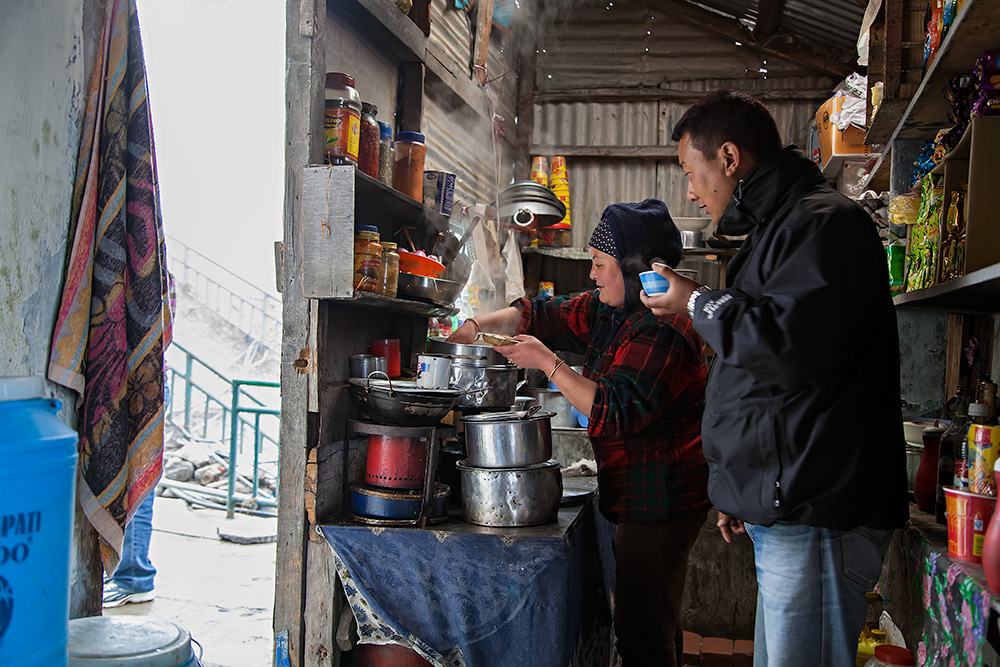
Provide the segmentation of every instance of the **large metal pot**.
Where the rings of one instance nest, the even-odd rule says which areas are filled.
[[[413,382],[391,382],[368,379],[350,378],[351,396],[358,408],[374,421],[381,424],[407,426],[435,426],[455,405],[461,395],[459,391],[451,389],[427,389],[417,388]]]
[[[461,344],[447,342],[444,337],[430,337],[430,352],[437,354],[446,354],[462,356],[482,357],[469,362],[482,367],[501,365],[507,363],[506,359],[494,350],[490,345],[483,343]]]
[[[456,465],[460,472],[463,515],[466,522],[486,526],[510,527],[538,525],[553,522],[557,519],[562,493],[562,479],[558,461],[551,460],[534,466],[494,469],[472,467],[465,461],[459,461]]]
[[[501,468],[530,466],[548,461],[552,454],[552,445],[550,420],[554,413],[539,411],[527,417],[525,412],[512,412],[490,413],[461,417],[464,429],[468,466],[481,468]]]
[[[520,370],[517,366],[501,365],[485,367],[478,366],[476,361],[469,362],[463,359],[454,361],[451,366],[450,386],[464,392],[458,403],[460,407],[484,408],[508,408],[514,404]]]
[[[531,397],[531,401],[525,407],[535,404],[539,405],[541,409],[553,413],[551,423],[552,427],[575,427],[579,424],[574,421],[570,402],[559,390],[549,389],[534,388],[521,391]]]

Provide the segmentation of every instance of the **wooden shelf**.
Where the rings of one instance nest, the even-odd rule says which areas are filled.
[[[967,0],[955,18],[935,58],[898,122],[889,134],[886,130],[886,124],[876,127],[873,120],[873,128],[869,131],[867,141],[871,143],[889,144],[896,138],[918,138],[931,139],[939,130],[948,126],[947,113],[950,104],[943,95],[943,88],[951,78],[959,74],[972,71],[976,61],[983,51],[997,46],[1000,29],[1000,5],[993,0]]]
[[[590,261],[589,251],[587,247],[571,247],[549,246],[527,246],[521,249],[522,254],[534,254],[562,259]]]
[[[954,313],[979,314],[1000,312],[1000,263],[973,272],[962,277],[942,284],[898,295],[893,298],[895,305],[900,308]]]
[[[423,302],[389,297],[373,294],[363,294],[349,297],[335,297],[330,300],[375,310],[379,310],[402,314],[415,315],[426,317],[450,317],[458,313],[458,309],[454,307],[445,307]]]
[[[449,229],[449,217],[434,210],[367,175],[359,169],[355,169],[356,210],[359,203],[365,208],[355,211],[359,219],[364,217],[363,213],[370,211],[376,212],[380,218],[389,217],[404,223],[420,222],[422,226],[438,231],[443,231]]]
[[[428,39],[412,20],[398,8],[392,0],[327,0],[327,13],[356,25],[371,36],[369,43],[384,48],[394,54],[400,62],[425,62]]]

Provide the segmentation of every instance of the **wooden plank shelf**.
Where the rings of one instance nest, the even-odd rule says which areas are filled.
[[[390,0],[327,0],[327,12],[339,20],[345,20],[357,26],[370,35],[370,43],[380,45],[394,54],[400,62],[425,62],[428,40],[419,27]]]
[[[368,309],[386,311],[401,314],[416,315],[424,317],[450,317],[458,313],[458,309],[454,307],[446,307],[424,302],[388,297],[380,295],[364,293],[349,297],[332,297],[331,301],[353,305]]]
[[[982,314],[1000,312],[1000,264],[995,264],[945,283],[895,296],[893,300],[897,308],[968,314]]]

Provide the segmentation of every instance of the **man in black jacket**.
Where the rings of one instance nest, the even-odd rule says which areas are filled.
[[[718,526],[726,540],[747,531],[754,542],[758,587],[754,665],[773,667],[809,665],[839,667],[853,664],[866,612],[865,594],[876,583],[892,529],[902,526],[908,516],[899,380],[899,354],[896,319],[888,287],[887,262],[873,223],[860,207],[827,186],[818,168],[795,146],[782,147],[774,120],[759,101],[743,93],[718,90],[691,107],[672,131],[688,181],[688,196],[711,216],[721,234],[748,236],[728,265],[726,288],[712,291],[658,264],[653,267],[671,282],[668,292],[641,300],[657,314],[686,312],[716,356],[709,374],[702,428],[704,453],[709,466],[709,497],[719,511]]]

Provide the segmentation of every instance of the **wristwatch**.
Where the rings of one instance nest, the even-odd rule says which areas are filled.
[[[690,296],[687,303],[687,313],[689,318],[693,319],[694,310],[697,298],[701,295],[711,291],[709,287],[705,286],[702,286],[695,289]]]

